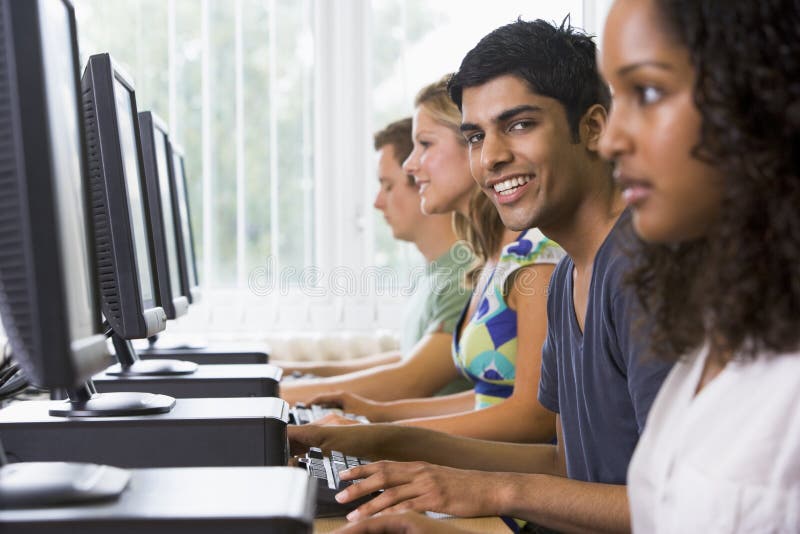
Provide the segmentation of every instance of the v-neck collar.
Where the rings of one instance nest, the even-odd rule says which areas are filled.
[[[570,256],[570,265],[567,283],[567,291],[569,304],[568,308],[570,319],[571,329],[575,335],[575,341],[582,342],[585,336],[586,327],[590,324],[591,300],[596,279],[597,273],[596,267],[598,258],[607,246],[611,246],[611,239],[620,225],[630,217],[630,209],[625,209],[619,216],[599,247],[596,252],[592,262],[592,271],[587,296],[586,308],[584,318],[584,324],[582,329],[577,318],[574,297],[574,275],[575,265],[573,260]]]

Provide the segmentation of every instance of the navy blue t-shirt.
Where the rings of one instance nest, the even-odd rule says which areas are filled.
[[[625,210],[597,253],[594,261],[583,333],[578,325],[573,300],[573,261],[567,256],[557,265],[551,278],[548,300],[548,333],[543,349],[541,378],[538,397],[543,407],[560,414],[568,475],[570,479],[603,483],[624,484],[629,463],[653,400],[671,365],[646,356],[647,339],[639,325],[640,309],[633,289],[624,284],[624,277],[630,267],[630,259],[622,247],[621,237],[630,236],[630,212]]]

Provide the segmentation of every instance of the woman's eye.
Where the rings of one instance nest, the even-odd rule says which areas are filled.
[[[663,92],[659,89],[655,87],[651,86],[642,86],[637,88],[639,96],[640,103],[644,105],[652,104],[658,102],[663,96]]]

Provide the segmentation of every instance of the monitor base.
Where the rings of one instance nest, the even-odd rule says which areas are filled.
[[[186,343],[181,344],[169,345],[157,345],[152,347],[152,350],[157,350],[161,349],[165,350],[188,351],[202,351],[207,349],[208,347],[204,345],[194,345]]]
[[[123,366],[117,363],[106,370],[107,374],[113,376],[123,376],[127,377],[140,376],[162,376],[187,375],[196,372],[198,368],[198,364],[192,362],[177,360],[161,359],[141,360],[136,360],[130,365]]]
[[[170,412],[175,404],[175,398],[166,395],[146,393],[113,392],[115,393],[94,393],[87,399],[68,400],[58,403],[54,403],[53,407],[49,409],[49,415],[56,417],[107,417],[132,416],[162,414]]]
[[[128,377],[145,376],[163,376],[188,375],[197,371],[198,367],[196,363],[178,360],[162,359],[153,359],[146,361],[140,360],[130,340],[121,338],[116,334],[112,334],[112,341],[119,364],[112,366],[106,370],[107,375]]]
[[[126,470],[110,466],[86,463],[46,462],[19,462],[0,467],[0,509],[32,508],[57,505],[87,503],[117,499],[127,486],[130,479],[130,473]]]
[[[160,336],[157,334],[147,338],[148,344],[147,350],[155,351],[162,350],[192,351],[199,351],[207,349],[208,347],[204,345],[194,345],[187,343],[168,345],[165,344],[157,345]]]
[[[195,362],[202,366],[222,364],[263,364],[268,363],[269,355],[263,348],[260,349],[256,347],[248,348],[227,349],[213,346],[196,349],[188,349],[172,347],[166,348],[159,345],[151,349],[147,348],[139,351],[138,356],[140,360],[161,359],[168,358]]]

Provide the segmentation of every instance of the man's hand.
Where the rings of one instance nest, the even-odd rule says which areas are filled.
[[[373,442],[369,439],[371,425],[323,425],[316,423],[301,425],[287,425],[287,431],[292,456],[306,453],[310,447],[319,447],[324,451],[337,450],[350,455],[373,457],[366,448]],[[354,432],[350,430],[366,430],[367,432]]]
[[[331,413],[315,421],[315,424],[324,425],[332,425],[336,426],[349,425],[364,424],[356,420],[334,413]]]
[[[460,534],[469,532],[452,525],[448,525],[446,521],[433,519],[414,512],[404,512],[393,514],[383,514],[354,523],[335,531],[334,534],[423,534],[427,533],[444,534]]]
[[[310,447],[321,447],[324,433],[324,429],[320,426],[316,424],[307,424],[303,425],[287,425],[287,432],[290,445],[290,450],[292,455],[301,455],[306,453]]]
[[[455,469],[422,462],[393,462],[382,461],[350,469],[339,474],[342,480],[364,479],[337,494],[336,500],[344,503],[383,489],[381,494],[350,513],[347,518],[352,521],[373,515],[379,512],[398,512],[407,510],[440,512],[465,517],[500,515],[492,498],[498,494],[500,474]]]
[[[310,404],[319,404],[325,406],[330,406],[339,408],[346,412],[364,416],[373,422],[379,422],[384,420],[382,416],[382,408],[385,403],[371,400],[365,397],[352,393],[344,391],[338,391],[318,395],[310,400]]]

